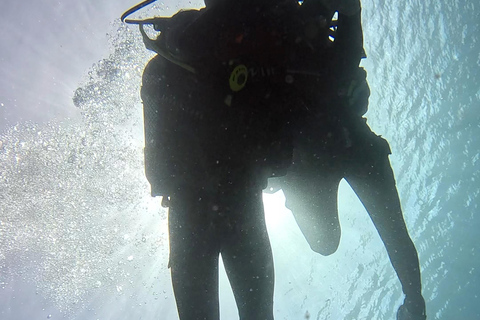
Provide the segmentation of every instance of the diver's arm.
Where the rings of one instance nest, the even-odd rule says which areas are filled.
[[[336,66],[335,74],[339,74],[347,76],[358,67],[361,59],[366,57],[363,47],[363,36],[361,16],[361,7],[360,0],[305,0],[303,5],[309,10],[314,9],[319,6],[324,8],[323,12],[327,12],[330,20],[334,13],[338,11],[338,19],[336,22],[336,29],[332,35],[334,38],[333,50],[330,52],[331,58],[336,61],[332,63]]]
[[[361,9],[358,12],[351,16],[343,14],[339,11],[338,18],[338,25],[335,37],[334,48],[335,46],[335,51],[339,58],[342,59],[344,66],[347,70],[353,70],[357,68],[361,59],[365,57],[363,46],[363,33],[361,21]]]
[[[346,121],[352,117],[356,120],[358,116],[362,117],[368,108],[368,97],[370,93],[366,79],[366,72],[359,66],[361,59],[366,58],[363,46],[363,35],[361,15],[360,2],[356,0],[359,9],[352,10],[347,14],[336,6],[334,10],[338,12],[338,19],[336,22],[336,28],[333,34],[334,40],[331,47],[328,52],[330,62],[329,71],[333,76],[333,85],[338,99],[336,105],[338,106],[331,111],[340,112],[340,117]],[[351,96],[359,93],[362,97],[359,101]]]

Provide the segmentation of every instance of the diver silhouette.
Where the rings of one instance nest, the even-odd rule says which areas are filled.
[[[358,66],[360,59],[364,58],[360,0],[328,1],[305,0],[302,6],[309,12],[322,12],[324,17],[331,17],[334,11],[338,11],[338,20],[335,24],[335,38],[333,44],[325,50],[329,52],[328,59],[333,67],[329,72],[328,83],[317,81],[304,81],[304,87],[311,87],[310,97],[318,97],[311,100],[309,111],[304,113],[294,136],[294,154],[293,163],[285,177],[278,178],[270,184],[273,191],[282,188],[286,198],[286,205],[292,212],[311,249],[323,255],[330,255],[336,251],[339,244],[341,232],[338,215],[337,199],[338,187],[341,179],[345,179],[357,195],[367,211],[385,246],[391,262],[401,283],[405,299],[397,314],[397,319],[404,320],[425,319],[425,302],[421,293],[420,268],[416,249],[408,233],[404,220],[393,172],[388,157],[391,153],[389,145],[386,140],[372,132],[363,116],[367,109],[370,90],[366,81],[366,72]],[[321,90],[322,85],[333,95]],[[321,94],[313,94],[320,89]]]
[[[300,5],[295,1],[212,1],[206,1],[207,9],[182,11],[171,18],[155,18],[148,21],[129,21],[139,24],[147,48],[159,53],[146,66],[142,85],[145,125],[145,165],[153,196],[163,196],[163,204],[169,208],[170,260],[172,279],[180,319],[218,319],[218,259],[220,252],[234,293],[241,319],[273,319],[273,261],[264,218],[261,196],[267,178],[287,175],[279,180],[295,219],[313,250],[325,255],[333,253],[338,246],[340,235],[336,198],[339,181],[345,177],[364,204],[385,245],[406,297],[397,314],[398,320],[425,319],[425,305],[421,292],[420,272],[417,253],[405,227],[392,169],[388,160],[390,149],[385,140],[371,131],[363,117],[368,105],[369,90],[365,71],[357,66],[364,54],[359,1],[333,5],[324,1],[306,0]],[[143,28],[144,23],[152,23],[161,34],[156,40],[149,39]],[[334,27],[331,20],[334,11],[341,11]]]
[[[163,196],[162,205],[169,207],[168,218],[170,249],[170,267],[175,298],[180,319],[219,319],[218,278],[218,260],[221,255],[236,301],[240,319],[251,320],[273,320],[273,300],[274,274],[272,253],[265,223],[262,195],[268,177],[285,174],[292,157],[291,139],[284,123],[289,109],[286,102],[287,94],[275,94],[286,81],[275,81],[281,61],[277,59],[277,49],[281,49],[281,30],[270,30],[282,16],[270,10],[272,1],[241,3],[234,1],[207,1],[205,9],[181,11],[171,18],[155,18],[143,21],[127,20],[139,24],[146,46],[157,53],[144,69],[141,92],[144,110],[145,146],[145,169],[147,178],[151,185],[152,196]],[[161,33],[154,41],[147,36],[143,26],[149,22]],[[235,12],[235,19],[228,18],[224,12]],[[290,7],[296,9],[296,2],[289,1]],[[268,108],[275,105],[275,113]],[[283,16],[289,11],[282,8]],[[256,32],[249,32],[253,26]],[[256,16],[251,16],[252,9]]]

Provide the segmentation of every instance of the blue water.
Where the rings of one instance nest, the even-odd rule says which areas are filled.
[[[75,93],[74,102],[82,112],[82,119],[46,124],[21,123],[0,135],[0,319],[177,319],[167,266],[166,212],[149,196],[142,163],[143,123],[139,92],[142,69],[151,56],[144,50],[137,28],[115,25],[110,41],[115,51],[93,66]],[[363,5],[365,44],[368,57],[364,62],[372,92],[368,121],[373,130],[389,139],[393,154],[391,158],[408,227],[419,252],[428,319],[480,319],[479,292],[480,282],[479,231],[480,157],[480,9],[478,4],[465,1],[406,1],[399,3],[364,0]],[[276,272],[275,319],[392,319],[403,298],[400,286],[380,240],[367,215],[346,183],[342,183],[339,199],[343,234],[339,250],[331,257],[322,257],[311,252],[284,206],[282,192],[265,197],[268,226],[274,252]],[[222,319],[238,319],[226,279],[222,274]]]

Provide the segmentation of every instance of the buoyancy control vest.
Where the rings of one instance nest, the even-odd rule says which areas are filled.
[[[286,125],[286,114],[294,106],[280,94],[286,92],[279,87],[288,82],[273,79],[284,74],[276,69],[282,67],[283,61],[267,59],[274,56],[272,47],[281,47],[281,33],[263,29],[258,24],[247,35],[246,25],[241,25],[237,33],[232,23],[216,39],[222,39],[221,44],[211,50],[215,55],[200,54],[203,49],[188,48],[189,43],[182,45],[181,33],[195,22],[205,23],[197,20],[207,11],[181,11],[169,20],[158,20],[163,30],[156,40],[148,40],[141,24],[141,30],[148,48],[160,53],[147,66],[144,72],[142,91],[145,123],[145,164],[147,177],[152,187],[152,195],[171,195],[179,189],[192,188],[206,188],[213,185],[228,184],[228,180],[252,170],[266,177],[283,174],[291,161],[291,141]],[[258,40],[257,35],[269,43]],[[271,49],[269,53],[260,48]]]

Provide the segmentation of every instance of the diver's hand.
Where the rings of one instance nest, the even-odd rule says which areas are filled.
[[[405,297],[404,304],[400,306],[397,312],[397,320],[426,320],[425,303],[424,298],[420,295],[414,297],[408,296]]]
[[[321,0],[328,8],[337,11],[342,14],[349,16],[350,16],[354,15],[360,11],[361,7],[361,5],[360,0]]]

